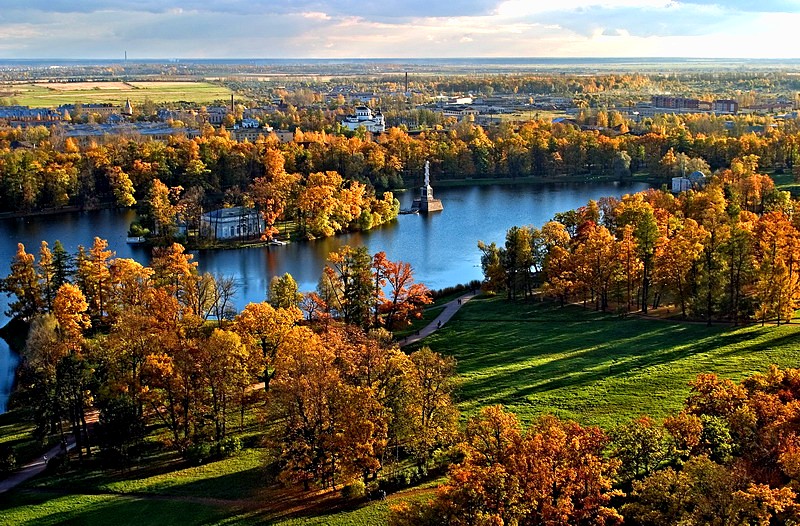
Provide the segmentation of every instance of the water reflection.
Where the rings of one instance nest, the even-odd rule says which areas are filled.
[[[428,215],[402,215],[394,222],[369,232],[348,234],[331,238],[285,245],[233,250],[202,250],[194,253],[200,271],[234,278],[239,288],[233,305],[240,310],[246,303],[264,301],[270,278],[290,272],[304,292],[314,289],[328,254],[346,245],[366,245],[370,253],[385,251],[389,259],[409,262],[414,270],[416,279],[435,289],[482,278],[477,241],[503,243],[507,229],[515,225],[541,225],[552,218],[555,213],[586,205],[587,200],[644,190],[645,184],[587,183],[526,186],[490,186],[435,189],[436,197],[443,200],[444,210]],[[104,210],[90,212],[0,221],[0,275],[6,276],[18,242],[24,243],[28,252],[38,254],[40,241],[45,240],[52,245],[57,239],[73,254],[79,245],[90,246],[95,236],[106,239],[117,257],[132,258],[144,264],[150,263],[147,249],[125,244],[127,228],[136,215],[133,211]],[[0,408],[4,401],[16,363],[4,344],[0,342]],[[416,192],[405,192],[398,195],[402,208],[409,208]],[[0,297],[0,308],[6,309],[6,297]]]

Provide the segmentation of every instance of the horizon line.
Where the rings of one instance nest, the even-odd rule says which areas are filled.
[[[118,60],[130,62],[141,61],[170,61],[191,60],[208,61],[221,60],[262,60],[295,61],[311,60],[318,61],[374,61],[378,60],[395,61],[466,60],[527,60],[531,61],[542,60],[548,61],[565,60],[569,61],[582,60],[619,60],[623,61],[640,60],[649,60],[662,61],[671,60],[694,61],[764,61],[775,62],[800,60],[800,56],[779,58],[769,57],[742,57],[730,56],[722,57],[702,56],[623,56],[606,55],[602,56],[447,56],[425,57],[189,57],[140,57],[136,58],[126,57],[0,57],[0,61],[22,62],[27,61],[79,61],[94,60],[111,61]]]

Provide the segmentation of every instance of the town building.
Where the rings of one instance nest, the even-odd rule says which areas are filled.
[[[703,188],[706,182],[706,176],[700,171],[696,171],[685,177],[673,177],[671,181],[671,192],[675,194],[693,189]]]
[[[253,238],[261,235],[265,229],[265,224],[259,213],[255,209],[243,207],[232,207],[215,210],[201,215],[200,226],[200,236],[217,240],[229,240]]]
[[[349,130],[354,131],[361,127],[372,133],[383,133],[386,129],[384,116],[379,110],[373,113],[369,107],[363,106],[358,106],[355,110],[355,115],[348,115],[344,117],[341,123],[343,127]]]
[[[739,105],[737,101],[733,100],[728,100],[724,99],[722,100],[715,100],[713,103],[713,107],[712,111],[715,113],[733,114],[737,114],[739,109]]]
[[[193,138],[200,135],[199,130],[183,127],[172,127],[163,123],[133,122],[126,122],[122,123],[90,124],[65,124],[57,127],[65,138],[72,138],[82,145],[87,145],[93,142],[100,142],[111,137],[126,136],[126,137],[148,139],[165,142],[172,136],[182,136]]]
[[[52,109],[44,108],[31,108],[27,106],[21,106],[15,105],[13,106],[0,106],[0,119],[10,124],[33,123],[37,124],[41,123],[61,121],[64,117],[64,113]]]

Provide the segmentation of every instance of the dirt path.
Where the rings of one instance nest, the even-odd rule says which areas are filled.
[[[443,326],[460,309],[462,305],[469,301],[477,295],[477,293],[469,292],[445,304],[441,313],[428,325],[420,330],[415,334],[406,337],[398,342],[399,346],[402,347],[416,342],[425,338]]]

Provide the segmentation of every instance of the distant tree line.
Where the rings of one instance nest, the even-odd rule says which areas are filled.
[[[635,134],[623,133],[629,125],[617,112],[598,111],[579,115],[576,124],[533,121],[520,125],[503,124],[486,130],[465,120],[449,129],[432,129],[413,136],[396,127],[370,140],[364,133],[350,137],[298,130],[292,143],[280,144],[275,138],[241,143],[231,140],[226,131],[208,128],[197,138],[174,137],[165,142],[113,136],[103,143],[80,146],[72,139],[64,139],[44,127],[0,130],[0,205],[6,211],[29,211],[62,206],[92,207],[103,203],[130,206],[146,197],[156,179],[170,188],[182,187],[186,192],[203,193],[203,203],[248,203],[260,190],[262,199],[285,199],[282,188],[253,188],[258,179],[291,176],[300,188],[314,183],[312,175],[337,172],[339,191],[359,182],[366,197],[377,196],[381,191],[419,184],[427,160],[434,179],[485,177],[513,178],[526,176],[605,175],[620,177],[643,172],[666,178],[697,169],[715,170],[729,167],[733,159],[755,154],[759,171],[794,172],[800,150],[800,129],[795,121],[776,122],[741,117],[726,119],[706,115],[658,116],[639,124]],[[751,126],[761,127],[758,134],[752,132]]]

